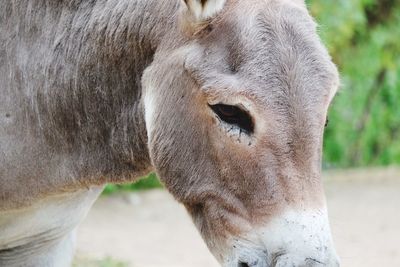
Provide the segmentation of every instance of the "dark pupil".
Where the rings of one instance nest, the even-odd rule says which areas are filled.
[[[217,104],[215,105],[210,105],[210,108],[217,114],[220,119],[229,124],[231,124],[237,126],[247,133],[253,133],[254,129],[254,127],[252,119],[248,113],[240,108],[236,106],[221,104]]]
[[[240,111],[237,107],[233,106],[225,105],[217,105],[217,107],[220,113],[221,114],[225,116],[230,116],[230,117],[238,115]]]

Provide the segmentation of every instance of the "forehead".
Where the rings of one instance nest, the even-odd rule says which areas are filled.
[[[328,54],[316,34],[316,25],[305,8],[281,1],[255,1],[251,4],[247,1],[239,1],[230,5],[225,13],[211,23],[213,30],[208,36],[198,42],[204,50],[195,68],[200,72],[206,89],[226,91],[252,96],[273,108],[278,105],[295,105],[294,100],[300,105],[327,105],[337,86],[338,80],[337,71]]]

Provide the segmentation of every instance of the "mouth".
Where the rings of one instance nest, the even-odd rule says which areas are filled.
[[[230,247],[234,248],[226,259],[224,267],[324,267],[336,267],[340,266],[332,241],[326,212],[318,210],[305,213],[304,211],[299,213],[289,212],[281,215],[262,227],[258,228],[253,228],[251,232],[240,238],[235,238],[233,243]]]
[[[339,267],[340,265],[334,250],[319,254],[314,251],[309,251],[309,253],[300,250],[296,251],[289,251],[282,249],[277,252],[269,252],[266,250],[261,250],[260,247],[243,247],[236,251],[236,256],[233,256],[222,266],[227,267]],[[307,256],[308,253],[311,256]]]
[[[338,263],[327,264],[324,262],[320,260],[313,258],[307,258],[301,262],[297,262],[293,261],[292,257],[283,253],[276,253],[272,258],[269,264],[266,259],[265,261],[255,260],[249,262],[245,261],[239,261],[237,265],[235,266],[233,263],[232,267],[285,267],[291,266],[296,267],[320,267],[324,266],[329,267],[339,266]]]

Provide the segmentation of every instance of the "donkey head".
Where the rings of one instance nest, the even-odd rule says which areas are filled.
[[[188,0],[182,3],[181,10],[176,14],[174,28],[162,41],[152,62],[143,75],[143,97],[149,149],[153,165],[168,189],[186,207],[211,251],[224,267],[245,266],[261,267],[274,266],[338,266],[336,255],[332,244],[320,174],[322,141],[327,109],[338,87],[338,72],[316,34],[316,26],[301,0],[262,0],[256,1]]]

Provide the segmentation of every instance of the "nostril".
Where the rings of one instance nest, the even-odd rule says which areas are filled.
[[[259,264],[259,259],[255,259],[249,260],[245,259],[243,260],[244,259],[240,260],[239,261],[237,266],[240,267],[257,267],[261,266]]]
[[[243,262],[239,262],[238,265],[238,267],[250,267],[247,263]]]

